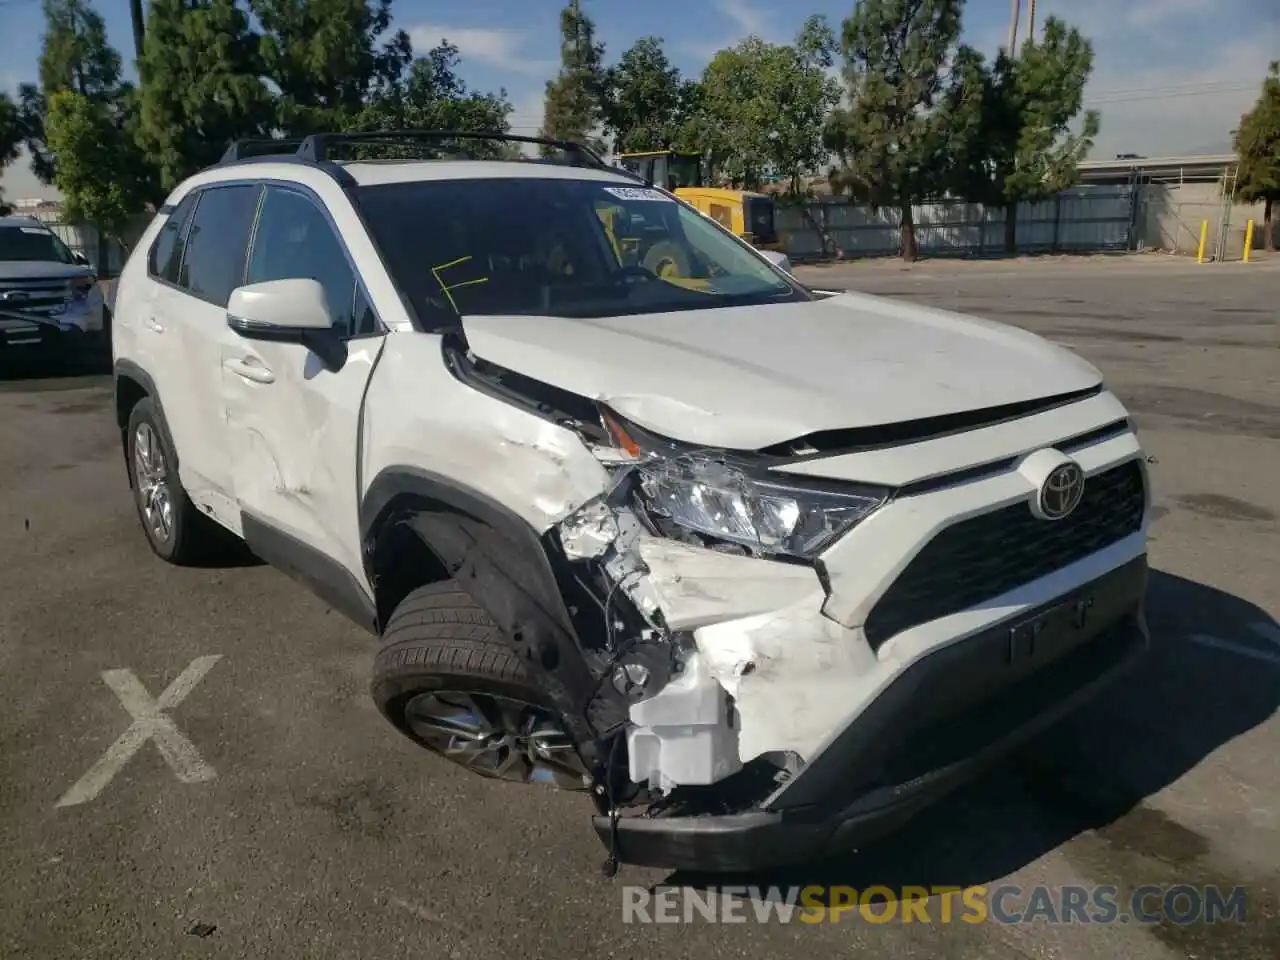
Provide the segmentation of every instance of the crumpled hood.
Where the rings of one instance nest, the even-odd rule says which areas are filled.
[[[864,294],[843,294],[814,302],[589,319],[528,316],[473,316],[462,319],[466,337],[476,356],[529,377],[602,402],[645,429],[688,443],[744,450],[756,449],[824,430],[873,426],[999,406],[1087,389],[1101,383],[1099,371],[1072,353],[1020,329],[957,314]]]

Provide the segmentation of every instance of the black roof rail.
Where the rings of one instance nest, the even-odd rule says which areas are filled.
[[[290,138],[288,139],[243,139],[232,142],[224,153],[219,162],[226,163],[262,156],[289,155],[296,155],[303,142],[303,138]]]
[[[388,130],[366,132],[313,134],[304,139],[297,151],[297,157],[315,162],[328,161],[331,147],[346,144],[395,144],[457,140],[489,141],[554,147],[563,153],[563,162],[573,165],[601,169],[610,169],[600,156],[584,144],[573,141],[516,135],[495,131],[418,130]]]

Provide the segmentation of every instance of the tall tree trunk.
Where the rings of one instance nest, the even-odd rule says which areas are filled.
[[[1275,241],[1273,229],[1273,201],[1271,197],[1267,197],[1264,204],[1263,228],[1265,249],[1269,252],[1275,252]]]
[[[1018,205],[1016,201],[1005,205],[1004,212],[1004,252],[1011,255],[1017,253],[1017,215]]]
[[[917,241],[911,199],[906,199],[902,202],[900,227],[901,235],[902,258],[904,262],[913,262],[917,259],[918,253]]]

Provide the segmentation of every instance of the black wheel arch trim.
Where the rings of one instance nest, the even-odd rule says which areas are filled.
[[[626,720],[626,704],[619,695],[592,670],[584,647],[562,595],[547,538],[509,509],[484,494],[447,477],[413,466],[395,466],[382,469],[369,485],[361,506],[361,530],[366,574],[377,590],[373,560],[383,534],[394,524],[409,525],[462,588],[472,595],[498,625],[509,643],[558,708],[571,735],[590,754],[592,743]]]
[[[146,397],[151,400],[156,411],[157,423],[169,453],[174,470],[179,469],[180,455],[174,441],[164,412],[163,403],[153,378],[138,364],[128,359],[116,359],[113,368],[113,400],[117,414],[117,423],[121,432],[123,450],[126,457],[128,456],[128,438],[127,434],[128,416],[121,416],[120,394],[121,379],[132,379],[141,386]]]
[[[253,553],[276,569],[306,586],[320,599],[372,634],[377,635],[378,627],[373,600],[351,572],[340,563],[314,547],[301,541],[260,518],[242,511],[240,516],[243,539]]]

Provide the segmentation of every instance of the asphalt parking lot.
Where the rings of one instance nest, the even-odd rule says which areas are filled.
[[[800,270],[818,288],[854,287],[1013,322],[1070,346],[1100,367],[1137,419],[1151,457],[1158,516],[1151,535],[1153,653],[1118,687],[1021,756],[876,846],[784,874],[746,878],[678,876],[630,868],[605,881],[584,797],[479,780],[421,753],[382,722],[365,692],[371,640],[271,568],[172,569],[149,554],[129,501],[107,375],[5,366],[0,387],[0,723],[0,957],[767,957],[776,960],[861,954],[895,957],[1274,960],[1280,953],[1280,457],[1280,261],[1237,267],[1141,259],[855,265]],[[1123,893],[1147,884],[1246,889],[1245,922],[1091,924],[870,922],[852,913],[838,923],[624,924],[623,885],[661,882],[883,886],[1114,885]]]

